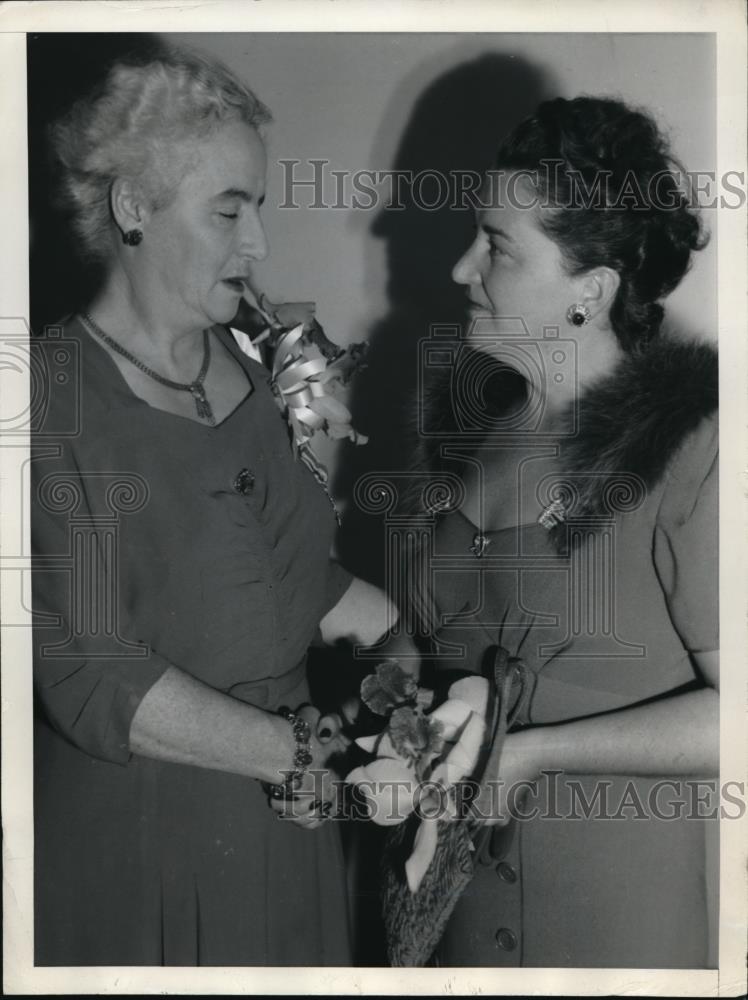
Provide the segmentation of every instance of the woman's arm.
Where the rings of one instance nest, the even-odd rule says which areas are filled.
[[[175,667],[170,667],[143,697],[133,717],[130,729],[130,750],[136,754],[170,762],[220,770],[275,783],[283,781],[283,772],[292,769],[295,741],[290,724],[281,717],[220,693]],[[320,744],[313,724],[310,746],[313,757],[312,768],[321,768],[339,747],[336,741]],[[316,716],[316,711],[310,707],[309,712]]]
[[[505,744],[502,771],[509,762],[507,751],[516,758],[523,757],[535,772],[553,769],[582,774],[716,774],[719,766],[718,692],[706,687],[700,690],[667,698],[648,704],[558,725],[534,727],[509,735]]]
[[[175,667],[170,667],[143,697],[133,717],[130,729],[130,749],[133,753],[166,761],[227,771],[272,782],[279,782],[278,769],[289,767],[293,756],[294,742],[290,727],[286,721],[217,691]]]
[[[713,687],[707,686],[699,690],[604,714],[560,724],[532,727],[506,735],[499,765],[499,775],[489,776],[500,781],[497,800],[499,809],[494,821],[503,822],[507,817],[507,798],[513,785],[535,781],[546,771],[559,771],[577,774],[672,775],[716,775],[719,770],[719,694]],[[719,654],[708,654],[713,659]]]
[[[397,633],[393,631],[399,620],[399,612],[396,606],[382,590],[358,578],[353,578],[352,582],[340,600],[322,620],[320,629],[324,642],[331,645],[341,640],[346,640],[355,645],[366,647],[376,646],[377,653],[382,659],[389,658],[399,659],[403,668],[418,676],[421,656],[411,636],[402,631]]]
[[[358,578],[354,577],[351,583],[338,602],[325,616],[320,623],[320,629],[324,643],[331,645],[343,639],[355,645],[372,646],[394,626],[398,619],[398,611],[393,603],[382,590]]]

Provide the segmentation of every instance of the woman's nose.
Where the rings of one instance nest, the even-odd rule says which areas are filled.
[[[474,252],[475,248],[474,243],[460,258],[454,266],[452,272],[452,278],[455,283],[462,285],[470,285],[474,284],[479,280],[479,276]]]
[[[256,261],[264,260],[268,253],[268,243],[265,231],[258,211],[255,209],[247,213],[245,223],[241,231],[241,242],[240,251],[241,255]]]

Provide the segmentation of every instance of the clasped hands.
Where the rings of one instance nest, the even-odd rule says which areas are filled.
[[[328,818],[337,814],[340,806],[341,773],[336,766],[342,761],[353,741],[343,730],[354,722],[360,705],[357,699],[352,699],[341,707],[338,713],[321,714],[313,705],[304,705],[296,713],[311,726],[310,747],[314,761],[293,796],[285,799],[270,799],[269,804],[277,816],[307,829],[315,829]],[[472,816],[482,824],[503,826],[510,820],[523,792],[535,785],[543,770],[542,741],[538,739],[546,730],[537,728],[506,734],[497,774],[484,774],[483,780],[494,787],[485,801],[486,811]]]

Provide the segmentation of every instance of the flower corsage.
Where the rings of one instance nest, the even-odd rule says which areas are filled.
[[[347,439],[356,444],[365,444],[368,438],[353,428],[351,413],[341,398],[354,373],[365,366],[367,343],[354,344],[344,349],[330,341],[315,316],[315,304],[311,302],[273,304],[266,296],[248,288],[234,324],[239,330],[238,342],[242,348],[264,362],[271,372],[271,385],[292,432],[295,446],[302,449],[319,429],[334,440]]]
[[[370,820],[380,825],[392,826],[403,822],[415,812],[419,821],[411,854],[404,865],[410,893],[416,893],[435,854],[439,820],[458,819],[457,792],[459,783],[474,772],[485,740],[489,692],[488,680],[478,676],[465,677],[452,684],[443,703],[429,711],[434,693],[418,687],[414,678],[403,670],[395,660],[388,660],[378,666],[375,673],[366,677],[361,685],[361,698],[371,711],[388,719],[385,728],[377,735],[357,738],[358,746],[372,755],[371,761],[352,770],[345,778],[367,802]]]

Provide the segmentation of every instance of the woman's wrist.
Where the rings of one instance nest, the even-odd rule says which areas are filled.
[[[549,730],[553,727],[538,726],[525,728],[506,735],[502,756],[511,755],[521,766],[529,780],[540,776],[543,771],[557,766],[553,759],[549,736]]]
[[[267,783],[275,785],[282,785],[296,772],[307,769],[313,765],[311,761],[299,768],[297,755],[301,747],[305,745],[309,750],[309,742],[308,738],[302,741],[298,740],[294,728],[294,718],[299,718],[293,713],[290,719],[286,717],[280,711],[271,715],[274,731],[274,737],[273,744],[274,748],[273,759],[265,779]]]

